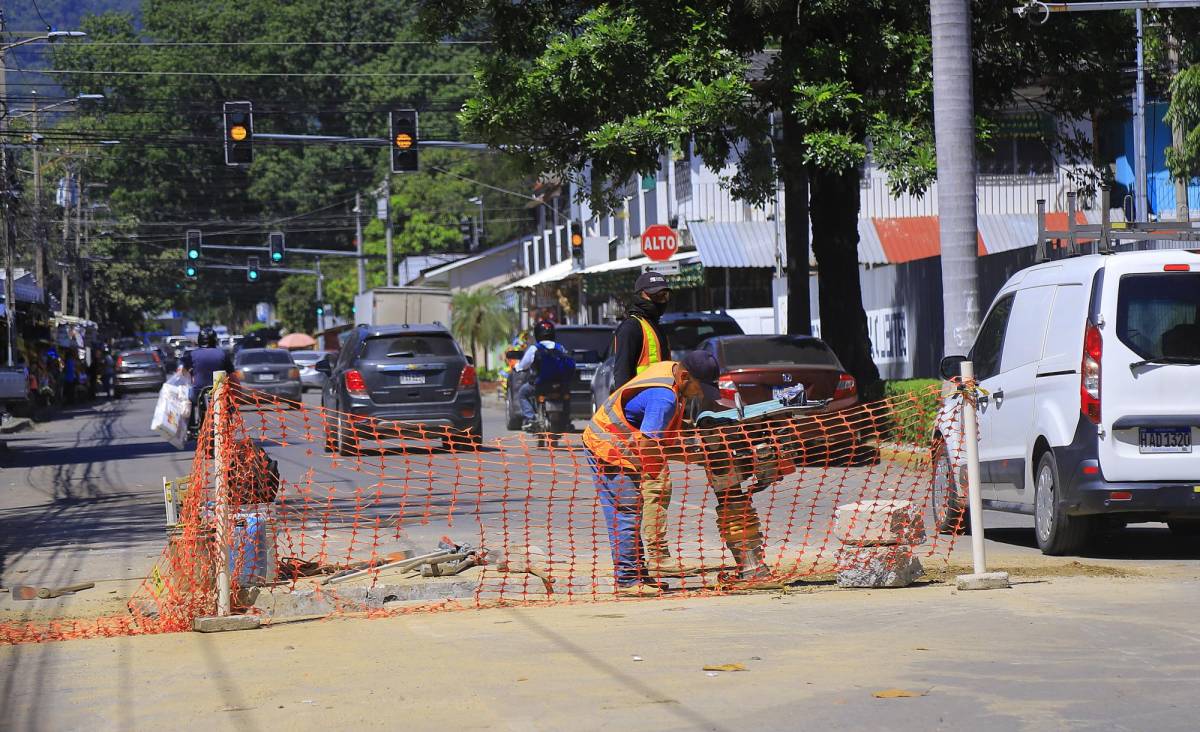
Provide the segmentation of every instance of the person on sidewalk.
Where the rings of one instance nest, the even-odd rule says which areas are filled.
[[[654,579],[644,560],[641,526],[643,507],[642,484],[648,480],[659,480],[666,474],[668,461],[685,459],[680,436],[687,401],[703,399],[716,400],[719,394],[716,384],[719,368],[715,358],[709,353],[691,352],[679,362],[661,361],[648,367],[639,375],[612,393],[584,430],[583,438],[606,523],[613,559],[617,594],[630,596],[653,595],[666,589],[666,585]]]
[[[671,292],[666,277],[657,272],[643,272],[635,282],[635,298],[626,311],[626,317],[613,334],[614,372],[613,385],[614,391],[654,364],[670,359],[670,343],[659,322],[669,303]],[[695,573],[699,568],[686,565],[671,556],[667,541],[667,525],[666,518],[671,497],[671,487],[668,470],[661,475],[642,481],[643,505],[642,537],[647,553],[647,562],[653,573],[663,576],[681,576]]]

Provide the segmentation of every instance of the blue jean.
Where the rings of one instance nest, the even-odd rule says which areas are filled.
[[[531,383],[528,382],[519,387],[517,394],[518,401],[523,418],[527,421],[532,421],[536,415],[534,404],[534,398],[536,395],[536,387]]]
[[[593,457],[589,456],[589,464],[593,472],[593,480],[600,502],[609,536],[614,567],[615,581],[618,586],[630,586],[646,578],[643,560],[643,551],[640,528],[642,500],[640,482],[635,474],[624,471],[603,470]]]

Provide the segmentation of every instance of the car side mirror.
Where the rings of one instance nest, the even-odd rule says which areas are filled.
[[[939,370],[940,374],[944,380],[952,380],[961,376],[961,365],[968,357],[961,355],[946,356],[941,360]]]
[[[332,365],[329,359],[326,357],[317,361],[314,365],[315,370],[328,376],[331,375]]]

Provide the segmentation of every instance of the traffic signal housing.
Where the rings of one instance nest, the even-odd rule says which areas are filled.
[[[285,249],[285,238],[283,232],[271,232],[269,235],[269,260],[271,265],[279,265],[283,261]]]
[[[189,279],[196,279],[198,275],[198,266],[190,261],[185,261],[185,276]]]
[[[418,171],[418,115],[417,110],[395,110],[389,113],[389,143],[391,154],[391,171],[394,173]]]
[[[570,241],[571,255],[573,259],[581,263],[584,261],[584,236],[582,228],[577,224],[573,224],[570,228]]]
[[[248,257],[247,264],[247,274],[246,272],[247,281],[253,283],[259,281],[260,274],[259,269],[259,257]]]
[[[459,227],[462,238],[463,251],[467,252],[472,249],[474,242],[475,221],[469,217],[461,217]]]
[[[224,102],[224,139],[225,161],[227,165],[234,166],[248,165],[252,162],[253,156],[252,144],[253,137],[252,105],[249,101]]]
[[[202,252],[202,235],[200,230],[191,229],[186,231],[185,255],[187,262],[195,262],[200,259]]]

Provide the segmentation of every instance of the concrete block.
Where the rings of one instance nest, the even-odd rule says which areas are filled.
[[[857,546],[911,545],[919,545],[925,541],[925,531],[921,512],[915,508],[911,502],[904,500],[871,500],[841,505],[837,508],[835,526],[836,536],[843,544]]]
[[[918,558],[913,556],[912,547],[903,545],[887,546],[867,546],[863,547],[843,546],[837,556],[837,585],[841,587],[866,588],[906,587],[925,573]]]
[[[261,618],[256,615],[230,615],[228,616],[215,616],[195,618],[193,624],[193,630],[197,632],[209,633],[255,629],[261,627]]]
[[[1009,573],[1005,572],[989,572],[987,573],[960,575],[956,577],[957,590],[976,590],[1005,589],[1010,587]]]
[[[477,576],[452,576],[440,578],[423,578],[413,581],[371,586],[349,583],[319,587],[312,585],[299,585],[289,591],[285,587],[261,592],[254,603],[254,607],[265,616],[275,619],[331,614],[339,610],[359,610],[378,609],[393,603],[426,602],[474,597],[479,581]]]

